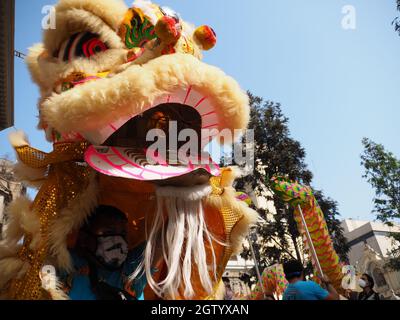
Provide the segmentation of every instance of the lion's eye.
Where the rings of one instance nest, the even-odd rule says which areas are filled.
[[[59,59],[66,61],[70,61],[78,57],[84,57],[89,58],[94,55],[109,49],[107,45],[102,41],[100,39],[98,35],[88,32],[84,32],[75,34],[63,44],[58,54]]]

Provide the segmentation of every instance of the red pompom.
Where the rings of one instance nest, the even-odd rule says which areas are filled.
[[[209,50],[213,48],[216,44],[217,40],[217,38],[216,34],[212,28],[208,26],[202,26],[198,28],[197,28],[194,34],[194,37],[197,42],[201,47],[204,50]]]
[[[163,16],[165,17],[160,18],[157,23],[155,27],[155,31],[158,38],[159,38],[166,44],[171,44],[176,43],[179,39],[181,35],[181,31],[179,27],[179,25],[174,18],[167,16]]]

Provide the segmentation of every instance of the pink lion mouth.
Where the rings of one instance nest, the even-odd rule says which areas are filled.
[[[85,160],[92,168],[101,173],[110,176],[145,181],[165,180],[186,175],[195,171],[204,171],[205,174],[214,175],[220,175],[220,168],[203,149],[218,132],[209,130],[207,136],[203,134],[205,129],[217,129],[219,124],[215,109],[206,97],[196,92],[191,88],[180,90],[159,99],[151,106],[147,108],[140,114],[126,117],[107,126],[100,130],[82,133],[85,138],[93,144],[85,153]],[[177,138],[182,131],[189,129],[196,134],[197,140],[195,144],[196,148],[194,154],[187,154],[181,149],[187,142]],[[166,142],[165,155],[153,150],[152,146],[160,137],[148,142],[148,133],[154,129],[158,130]],[[176,133],[171,130],[171,123],[175,124]],[[176,144],[171,142],[171,136],[175,137]]]
[[[194,164],[190,163],[184,164],[170,165],[166,163],[164,165],[159,162],[155,165],[148,162],[145,152],[139,152],[129,148],[111,147],[100,147],[90,146],[85,155],[85,160],[92,168],[101,173],[109,176],[146,181],[163,180],[182,176],[198,170],[203,170],[212,175],[220,175],[220,169],[218,165],[210,159],[210,164]]]

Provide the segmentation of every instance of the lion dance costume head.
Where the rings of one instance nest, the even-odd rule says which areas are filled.
[[[213,299],[221,296],[221,278],[229,258],[240,250],[242,240],[258,216],[244,202],[237,200],[232,186],[235,176],[233,168],[221,168],[207,156],[207,162],[185,159],[184,144],[170,139],[174,123],[178,134],[189,128],[199,134],[197,143],[199,155],[216,131],[246,129],[249,117],[248,97],[235,81],[220,70],[201,61],[202,51],[214,48],[217,34],[208,26],[195,27],[184,21],[174,11],[143,0],[137,1],[129,8],[120,0],[61,0],[56,7],[56,29],[45,30],[43,42],[31,48],[27,61],[33,79],[40,88],[39,125],[55,148],[49,154],[30,147],[22,133],[14,134],[10,139],[18,155],[15,171],[28,184],[39,189],[34,201],[24,198],[17,199],[8,209],[9,219],[0,249],[0,289],[3,297],[14,299],[63,299],[65,295],[60,288],[45,290],[40,277],[43,266],[49,265],[68,272],[73,268],[69,251],[75,245],[77,232],[98,205],[114,206],[126,214],[129,222],[129,247],[134,248],[142,243],[146,244],[140,268],[132,275],[132,280],[140,272],[145,273],[147,280],[146,299]],[[147,138],[151,130],[161,130],[166,142],[167,159],[153,150]],[[161,259],[155,258],[156,248],[161,248]],[[211,134],[204,138],[207,128]]]

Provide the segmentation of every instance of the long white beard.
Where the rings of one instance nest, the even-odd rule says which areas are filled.
[[[208,230],[204,218],[202,200],[211,193],[211,188],[208,184],[192,187],[157,187],[156,191],[157,205],[157,211],[148,237],[144,255],[144,259],[138,269],[132,274],[131,279],[135,278],[144,271],[146,275],[148,283],[157,295],[174,299],[183,283],[184,291],[184,298],[191,299],[195,294],[192,284],[192,265],[196,263],[201,284],[207,293],[211,294],[213,290],[213,283],[216,279],[216,261],[212,241],[217,241]],[[152,276],[152,271],[156,249],[161,245],[164,260],[168,269],[167,276],[163,281],[156,283]],[[212,259],[211,267],[208,265],[205,244],[208,243],[212,254]],[[168,215],[168,222],[164,217],[164,207]]]

